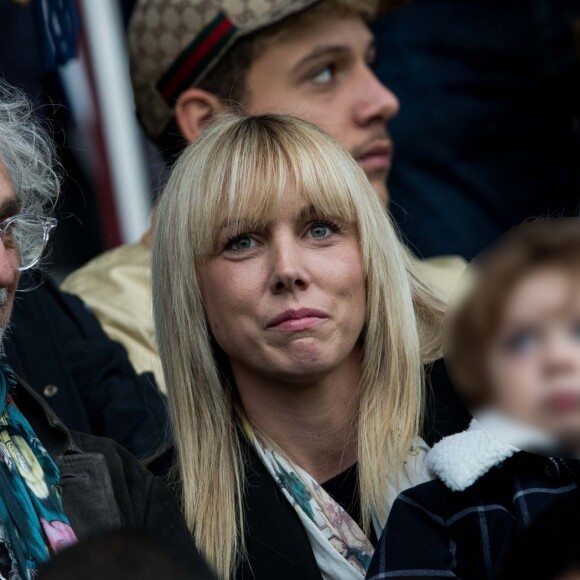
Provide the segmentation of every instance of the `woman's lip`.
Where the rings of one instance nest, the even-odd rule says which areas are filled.
[[[302,308],[300,309],[292,309],[284,311],[273,318],[267,323],[266,328],[298,330],[311,327],[323,320],[328,318],[328,314],[320,310],[308,308]]]
[[[270,328],[277,330],[290,330],[295,331],[300,330],[304,330],[315,326],[327,318],[315,317],[305,317],[298,319],[288,320]]]

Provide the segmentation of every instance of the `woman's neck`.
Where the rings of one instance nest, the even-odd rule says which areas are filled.
[[[360,366],[358,353],[353,353],[352,361],[348,361],[338,369],[321,378],[297,381],[286,381],[263,377],[256,377],[249,369],[237,368],[233,370],[241,401],[246,414],[259,431],[281,448],[289,457],[321,484],[351,466],[357,459],[357,395]]]

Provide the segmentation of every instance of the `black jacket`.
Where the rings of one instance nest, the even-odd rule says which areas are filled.
[[[114,439],[138,457],[152,456],[164,446],[168,419],[164,397],[160,394],[151,373],[137,374],[129,361],[125,349],[106,335],[93,315],[79,298],[60,291],[51,279],[42,279],[39,274],[26,272],[20,286],[36,288],[30,291],[17,292],[13,309],[10,328],[4,341],[5,352],[9,363],[16,374],[24,379],[50,406],[69,429]]]
[[[192,579],[208,580],[212,577],[195,548],[177,504],[161,479],[154,476],[139,463],[134,457],[115,442],[85,434],[68,431],[50,409],[30,388],[19,382],[14,397],[15,402],[60,470],[63,508],[79,541],[105,530],[117,528],[143,529],[186,556]]]
[[[514,542],[528,526],[558,502],[579,496],[580,460],[555,460],[525,452],[519,452],[491,469],[465,490],[453,491],[439,479],[422,484],[400,494],[394,504],[367,575],[367,580],[378,580],[386,578],[460,578],[466,580],[485,580],[501,578],[504,564]]]
[[[303,525],[294,510],[262,463],[249,443],[242,436],[242,449],[244,454],[245,478],[244,512],[245,524],[245,537],[247,557],[239,566],[234,576],[235,580],[322,580],[310,543]],[[175,458],[171,448],[148,465],[154,474],[166,477]]]
[[[247,558],[238,568],[235,576],[236,580],[321,580],[322,576],[318,567],[305,529],[296,513],[246,439],[242,435],[242,448],[244,453],[245,479],[244,514],[246,523],[245,536]],[[430,384],[428,394],[428,410],[423,428],[425,439],[432,444],[444,436],[464,429],[469,422],[469,415],[455,394],[448,379],[443,361],[439,360],[429,370]],[[148,465],[149,469],[158,476],[166,477],[174,460],[173,449],[169,449]]]

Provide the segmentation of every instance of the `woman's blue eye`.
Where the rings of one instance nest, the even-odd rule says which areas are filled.
[[[310,233],[313,238],[324,238],[330,235],[332,231],[329,225],[318,224],[314,225],[310,228]]]
[[[247,235],[242,235],[232,240],[227,244],[227,248],[236,251],[243,251],[249,249],[255,245],[255,240],[251,237]]]

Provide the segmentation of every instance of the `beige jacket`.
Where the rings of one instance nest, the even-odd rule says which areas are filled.
[[[156,347],[151,298],[151,248],[143,242],[133,244],[123,245],[100,255],[67,277],[60,287],[65,291],[80,296],[97,317],[106,333],[113,339],[124,346],[133,365],[138,372],[153,371],[161,391],[165,393],[165,388],[161,363]]]

